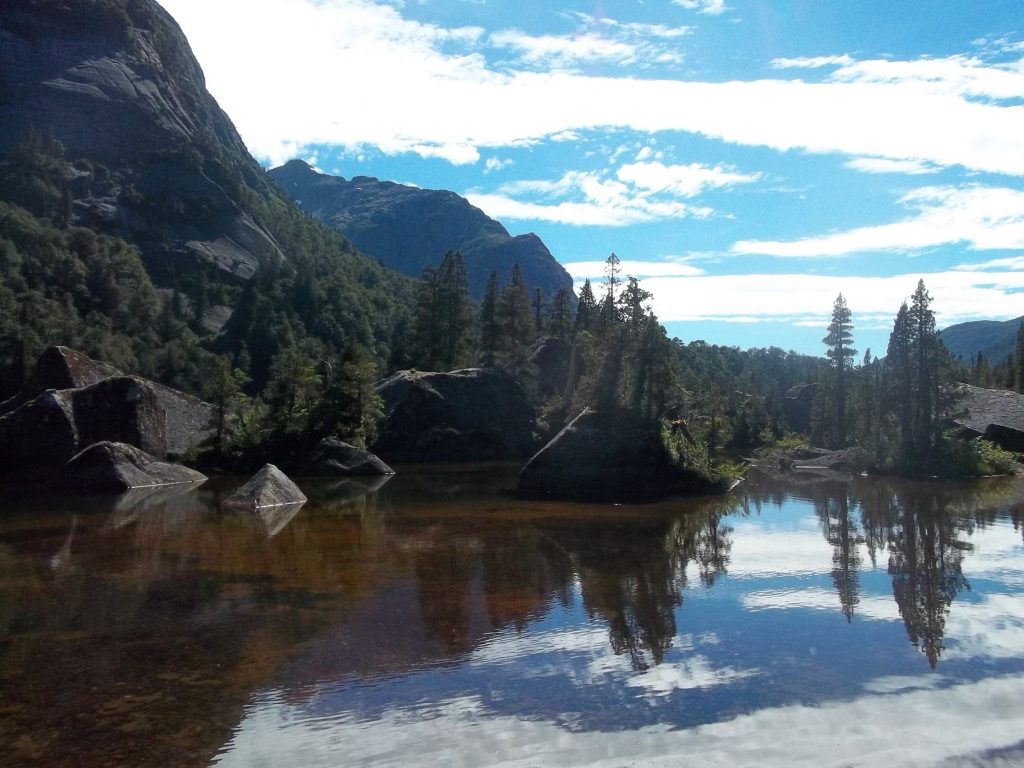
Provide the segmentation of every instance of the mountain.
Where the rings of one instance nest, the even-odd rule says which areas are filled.
[[[300,348],[311,360],[361,346],[379,359],[388,355],[412,282],[361,254],[340,235],[311,220],[290,201],[249,154],[232,123],[206,89],[203,73],[177,23],[153,0],[0,0],[0,393],[17,387],[28,362],[51,344],[66,344],[113,365],[194,390],[207,380],[211,353],[228,354],[262,387],[274,357],[285,348]]]
[[[346,179],[317,172],[301,160],[293,160],[269,172],[281,188],[309,214],[342,233],[363,252],[408,276],[419,277],[427,265],[438,265],[449,250],[460,250],[464,260],[471,294],[478,299],[482,297],[490,272],[496,270],[500,282],[507,282],[513,266],[519,263],[531,296],[537,286],[549,297],[561,289],[572,290],[572,279],[535,233],[512,237],[503,226],[451,191],[422,189],[363,176]]]
[[[979,353],[991,364],[1003,363],[1014,351],[1018,331],[1024,321],[1023,317],[1005,321],[973,321],[950,326],[940,331],[940,337],[953,357],[968,362]]]

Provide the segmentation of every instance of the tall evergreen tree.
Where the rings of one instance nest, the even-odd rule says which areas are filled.
[[[499,330],[497,311],[498,299],[498,279],[497,272],[492,270],[487,281],[480,309],[480,360],[482,365],[489,366],[494,365],[498,342]]]
[[[848,384],[856,350],[852,348],[853,339],[852,332],[853,328],[851,313],[841,292],[834,303],[831,323],[828,327],[828,334],[822,340],[827,348],[826,354],[831,363],[833,391],[832,442],[837,448],[846,444],[847,400]]]
[[[602,326],[606,328],[610,326],[618,319],[617,294],[617,287],[621,281],[620,274],[621,270],[619,258],[613,251],[606,260],[605,265],[606,289],[605,296],[601,305],[600,319]]]
[[[581,289],[577,309],[575,321],[575,329],[577,332],[582,331],[589,331],[593,330],[594,325],[597,313],[597,303],[590,280],[586,279]]]
[[[502,291],[498,306],[499,330],[499,348],[503,357],[502,362],[507,365],[514,371],[518,371],[526,359],[526,347],[530,340],[530,303],[520,265],[516,263],[513,267],[510,282]]]

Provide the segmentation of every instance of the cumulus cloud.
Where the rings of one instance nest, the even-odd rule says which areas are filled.
[[[738,254],[761,254],[789,258],[810,258],[844,256],[856,253],[887,251],[912,251],[944,245],[965,243],[971,250],[1024,249],[1024,191],[1002,187],[992,187],[974,184],[965,186],[932,186],[920,188],[903,196],[899,202],[915,212],[901,221],[888,224],[861,227],[845,231],[787,241],[738,241],[732,247],[732,252]]]

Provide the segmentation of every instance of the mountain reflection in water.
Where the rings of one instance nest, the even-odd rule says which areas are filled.
[[[458,765],[711,764],[793,765],[1006,764],[1024,760],[1024,565],[1022,488],[1016,480],[953,484],[799,475],[782,478],[753,474],[729,496],[623,507],[518,501],[503,491],[514,485],[515,467],[495,466],[409,470],[390,480],[302,483],[310,503],[269,519],[218,506],[230,483],[78,502],[17,497],[0,524],[0,748],[12,765]]]

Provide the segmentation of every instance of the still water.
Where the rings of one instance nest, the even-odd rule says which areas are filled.
[[[219,509],[231,482],[83,502],[9,497],[0,519],[0,765],[400,766],[963,766],[1024,765],[1024,487],[1016,479],[955,485],[793,475],[783,480],[753,474],[728,496],[632,507],[519,501],[510,496],[515,467],[491,466],[408,471],[383,483],[304,483],[310,503],[265,516]]]

